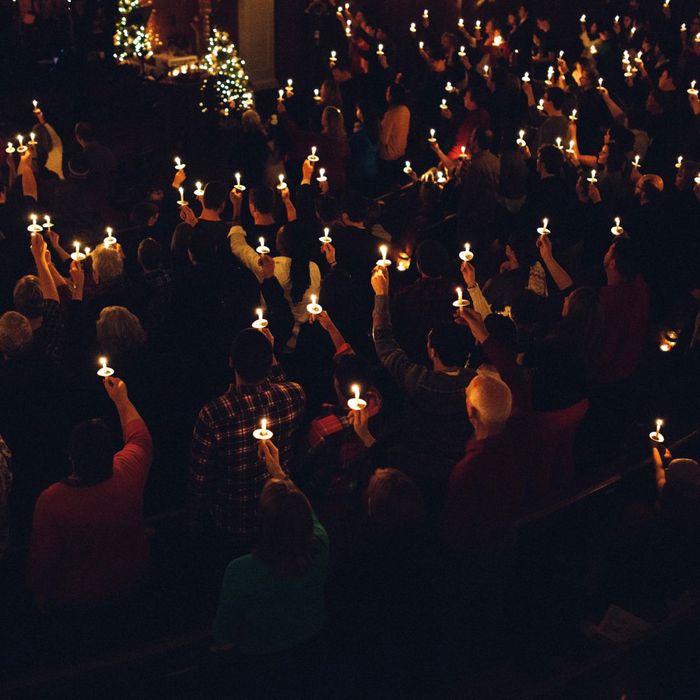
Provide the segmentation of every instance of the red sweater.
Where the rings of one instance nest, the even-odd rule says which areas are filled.
[[[64,606],[95,600],[128,589],[142,577],[149,562],[149,547],[143,519],[143,492],[153,453],[151,436],[143,420],[133,420],[124,427],[124,448],[113,457],[113,476],[98,485],[81,487],[58,482],[43,491],[35,506],[30,556],[30,583],[36,599]]]

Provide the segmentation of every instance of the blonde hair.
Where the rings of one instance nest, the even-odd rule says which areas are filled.
[[[21,314],[15,311],[8,311],[0,317],[0,352],[8,357],[15,357],[31,347],[33,336],[32,328],[27,318]]]
[[[146,342],[147,337],[138,317],[122,306],[109,306],[103,308],[96,323],[96,331],[98,344],[102,352],[108,355],[122,355],[134,352],[142,347]]]
[[[479,420],[486,425],[503,425],[511,415],[512,405],[512,396],[510,388],[501,379],[489,374],[480,374],[471,381],[466,390],[467,399],[471,407],[477,412]]]
[[[92,261],[93,269],[97,274],[100,283],[107,283],[118,279],[123,273],[123,259],[121,254],[117,249],[112,247],[106,248],[101,244],[97,246],[92,255]]]

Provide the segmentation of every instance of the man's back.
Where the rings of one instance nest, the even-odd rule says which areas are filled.
[[[305,395],[300,385],[287,380],[279,364],[272,367],[269,377],[259,384],[230,387],[228,391],[203,407],[196,421],[193,437],[190,482],[194,498],[195,517],[202,521],[212,520],[215,527],[240,541],[250,541],[256,530],[258,500],[269,475],[264,464],[258,457],[258,442],[253,436],[253,431],[260,426],[260,420],[266,419],[280,453],[280,464],[290,465],[297,432],[300,424],[305,402]]]

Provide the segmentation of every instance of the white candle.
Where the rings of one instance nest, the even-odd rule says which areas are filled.
[[[325,169],[320,167],[319,171],[319,175],[316,180],[320,183],[326,182],[328,179],[326,175],[325,174]]]
[[[422,51],[424,50],[424,43],[423,41],[419,41],[418,47],[419,45],[419,50]]]
[[[235,189],[240,192],[241,192],[245,191],[246,187],[245,186],[241,184],[241,175],[238,171],[234,176],[236,180]]]
[[[75,261],[81,261],[85,259],[88,252],[86,248],[86,253],[80,252],[80,244],[77,240],[74,243],[75,250],[70,257]]]
[[[117,242],[116,236],[115,238],[113,234],[113,229],[110,227],[106,227],[106,232],[107,236],[103,239],[103,245],[108,248],[112,245],[115,245]]]
[[[264,237],[260,237],[259,240],[259,245],[256,249],[256,252],[260,255],[266,255],[270,253],[270,248],[265,245],[265,241]]]
[[[489,73],[489,66],[490,65],[486,64],[483,69],[484,71],[484,75],[488,77]]]
[[[378,46],[377,52],[376,52],[378,56],[383,56],[384,54],[383,48],[383,44],[379,43]]]
[[[34,132],[30,132],[30,139],[28,142],[29,145],[36,145],[37,143],[35,136],[36,138],[36,136]]]
[[[557,137],[555,140],[555,144],[557,148],[561,151],[563,151],[563,148],[562,141],[561,137]]]
[[[575,140],[571,139],[569,143],[569,147],[566,152],[572,155],[575,155]]]
[[[461,146],[460,149],[460,153],[459,158],[462,159],[467,159],[466,146]]]
[[[654,442],[659,443],[663,443],[665,439],[663,435],[660,433],[660,429],[663,424],[662,418],[655,421],[656,427],[655,431],[654,431],[649,434],[650,439]]]
[[[614,219],[615,225],[611,229],[611,233],[615,236],[619,236],[623,234],[625,230],[621,226],[621,217],[615,217]]]
[[[461,45],[459,50],[458,52],[458,56],[462,58],[466,56],[466,47],[463,45]]]
[[[544,111],[544,99],[540,99],[537,106],[538,111]]]
[[[679,156],[675,165],[676,170],[677,169],[680,169],[682,166],[684,158],[683,156]]]
[[[409,30],[411,33],[415,33],[417,30],[415,21],[410,24]]]
[[[590,176],[587,180],[590,184],[595,184],[597,181],[596,174],[596,170],[592,168]]]
[[[475,29],[476,31],[480,31],[481,27],[481,22],[480,20],[476,20],[475,25]]]
[[[637,153],[634,158],[633,161],[633,167],[638,169],[640,166],[640,157]]]
[[[318,240],[324,244],[332,243],[332,239],[329,234],[330,234],[330,228],[326,227],[323,229],[324,233]]]
[[[580,17],[580,23],[585,23],[586,21],[586,14],[582,14]]]
[[[321,101],[320,90],[317,88],[315,88],[314,91],[314,100],[317,101]]]
[[[29,216],[32,222],[28,227],[28,231],[33,235],[37,234],[38,232],[42,231],[42,226],[37,224],[38,216],[33,213]]]
[[[257,308],[256,311],[258,318],[252,323],[252,327],[256,329],[263,329],[268,326],[268,322],[263,316],[263,308]]]
[[[470,247],[470,243],[466,242],[464,246],[464,250],[459,253],[459,258],[465,262],[471,261],[475,257]]]
[[[382,258],[375,263],[379,267],[387,267],[391,265],[391,260],[387,259],[388,246],[382,244],[379,248]]]
[[[442,99],[441,103],[440,104],[440,109],[442,110],[446,110],[448,109],[448,105],[447,104],[446,99]]]
[[[310,295],[311,302],[307,305],[306,309],[309,314],[313,316],[320,314],[323,310],[321,306],[317,302],[317,296],[314,294]]]
[[[577,109],[573,109],[569,117],[569,120],[572,122],[576,122],[578,118],[577,115]]]
[[[359,384],[353,384],[351,387],[351,392],[352,390],[354,397],[348,400],[347,404],[350,409],[354,411],[358,411],[362,410],[367,407],[367,402],[360,397],[361,390]]]
[[[16,137],[17,142],[18,140],[19,145],[17,148],[17,152],[19,153],[23,153],[27,151],[27,147],[23,143],[23,136],[19,134]]]
[[[196,181],[195,184],[195,189],[194,194],[199,197],[204,195],[204,191],[202,187],[202,182],[200,181]]]
[[[258,440],[268,440],[273,437],[273,433],[268,428],[268,423],[267,419],[262,418],[260,424],[260,428],[255,430],[253,433],[253,437]]]
[[[178,189],[180,196],[178,203],[180,206],[184,206],[188,203],[184,198],[184,189],[181,185]]]
[[[277,185],[277,189],[281,191],[287,189],[287,185],[285,182],[284,178],[284,174],[280,174],[279,177],[279,184]]]
[[[97,373],[99,377],[105,378],[114,375],[114,370],[108,366],[108,357],[100,357],[99,362],[101,366]]]
[[[436,142],[436,138],[435,136],[436,132],[434,128],[431,128],[430,131],[430,136],[428,140],[430,143],[434,143]]]
[[[279,89],[278,94],[278,99],[277,97],[278,102],[284,102],[284,95],[285,93],[283,89]]]
[[[45,215],[44,219],[45,223],[44,223],[43,227],[50,230],[52,227],[52,223],[51,218],[49,215]]]
[[[453,306],[458,308],[469,305],[469,302],[463,298],[463,293],[461,287],[457,287],[456,290],[457,295],[457,299],[453,302]]]
[[[424,9],[422,17],[424,18],[422,19],[428,19],[429,17],[429,13],[428,9]]]
[[[335,64],[337,60],[337,52],[334,50],[333,49],[330,53],[330,62],[331,64]]]
[[[453,87],[451,82],[449,81],[448,81],[445,86],[445,90],[449,93],[450,93],[453,91]]]
[[[464,28],[464,23],[465,25],[464,19],[460,17],[458,20],[458,26],[460,29]]]
[[[542,227],[541,227],[537,229],[537,233],[540,235],[548,235],[552,232],[548,229],[548,223],[549,221],[547,217],[543,218]]]
[[[41,111],[38,106],[38,102],[35,98],[32,102],[33,106],[33,112],[36,113],[40,112]]]
[[[687,90],[688,94],[692,96],[696,96],[698,95],[698,91],[695,86],[696,86],[697,81],[696,80],[692,80],[690,84],[690,88]]]
[[[602,77],[598,79],[598,87],[597,89],[601,90],[603,87],[604,80]],[[591,53],[594,53],[593,49],[594,47],[593,45],[591,48]]]
[[[409,174],[413,172],[411,166],[411,162],[407,160],[406,162],[405,160],[405,166],[403,170],[404,174]]]
[[[175,169],[178,170],[183,170],[186,166],[186,164],[182,162],[180,157],[176,156],[174,159],[175,165]]]
[[[525,72],[522,77],[522,79],[521,79],[523,83],[527,83],[531,82],[531,79],[529,75],[529,72]]]
[[[5,150],[6,153],[11,154],[15,153],[16,150],[13,145],[12,142],[7,142],[7,146]]]
[[[317,149],[316,145],[311,147],[311,152],[309,156],[307,156],[307,160],[311,162],[317,162],[320,158],[316,155]]]

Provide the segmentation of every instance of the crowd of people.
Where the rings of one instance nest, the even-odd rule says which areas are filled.
[[[522,4],[513,13],[435,28],[429,13],[383,26],[367,2],[342,6],[330,0],[308,6],[329,50],[317,99],[287,90],[269,115],[248,109],[227,143],[231,180],[193,184],[186,162],[124,210],[118,160],[87,121],[75,125],[73,151],[38,104],[27,150],[7,133],[0,187],[0,554],[31,529],[27,581],[38,609],[48,612],[92,605],[138,588],[148,576],[150,558],[143,504],[188,493],[188,556],[222,582],[218,610],[211,609],[214,639],[250,656],[267,655],[313,643],[327,626],[326,577],[334,578],[340,619],[357,614],[366,628],[400,635],[429,608],[434,573],[443,567],[462,575],[514,545],[519,518],[574,486],[584,453],[576,438],[587,428],[587,449],[601,460],[634,414],[647,356],[685,351],[689,367],[696,367],[700,330],[700,99],[700,16],[675,14],[675,3],[616,2],[571,28]],[[656,527],[697,539],[698,462],[655,450],[659,506],[646,515]]]

